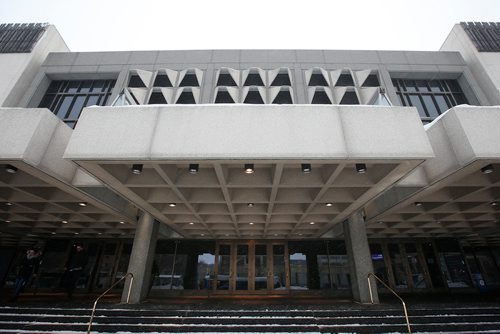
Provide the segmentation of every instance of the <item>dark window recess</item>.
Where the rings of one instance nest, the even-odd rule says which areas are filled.
[[[237,84],[229,73],[220,73],[218,78],[217,85],[218,86],[237,86]]]
[[[260,91],[254,90],[256,91],[249,91],[244,101],[244,103],[251,104],[264,104],[264,102],[259,92]]]
[[[376,74],[370,74],[366,79],[363,84],[362,87],[379,87],[380,85],[378,78]]]
[[[179,104],[196,104],[193,93],[190,91],[185,91],[183,92],[182,92],[176,103]]]
[[[165,98],[161,92],[153,92],[149,100],[148,104],[167,104],[167,102]]]
[[[332,104],[332,102],[328,96],[325,91],[321,91],[321,90],[315,92],[313,98],[311,102],[313,104]]]
[[[359,104],[359,101],[355,92],[346,92],[340,102],[340,104],[356,105]]]
[[[423,122],[428,123],[452,107],[461,104],[466,104],[468,103],[457,81],[458,80],[421,80],[399,79],[393,79],[392,81],[399,99],[403,106],[411,106],[416,107]]]
[[[271,85],[272,86],[291,86],[291,82],[288,73],[279,73],[273,81]]]
[[[349,74],[341,74],[338,79],[335,85],[335,86],[340,87],[350,86],[354,86],[354,82],[352,76]]]
[[[137,75],[131,75],[129,80],[128,87],[135,88],[144,88],[146,87],[141,78]]]
[[[180,84],[180,87],[199,87],[199,83],[197,78],[195,74],[189,73],[185,75]]]
[[[155,79],[153,86],[156,87],[171,87],[173,86],[168,76],[164,74],[158,74]]]
[[[310,78],[308,86],[328,86],[328,84],[322,73],[313,73]]]
[[[290,92],[285,90],[284,91],[280,91],[275,98],[272,103],[275,104],[293,104],[292,98]]]
[[[71,81],[53,81],[50,85],[46,93],[40,102],[39,107],[49,109],[68,125],[73,129],[76,124],[81,112],[84,107],[96,105],[101,106],[106,105],[115,84],[115,80],[73,80]]]
[[[245,86],[264,86],[262,79],[258,73],[250,73],[246,79],[244,85]]]
[[[224,91],[218,91],[217,94],[215,101],[215,103],[235,103],[235,102],[229,93],[230,92]]]

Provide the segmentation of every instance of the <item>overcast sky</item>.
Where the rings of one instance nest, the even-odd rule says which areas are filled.
[[[500,22],[500,0],[387,0],[345,1],[323,0],[192,0],[188,1],[132,0],[113,1],[109,0],[0,0],[0,23],[48,22],[54,24],[72,51],[143,50],[198,49],[362,49],[389,50],[438,50],[455,23],[463,21],[491,21]]]

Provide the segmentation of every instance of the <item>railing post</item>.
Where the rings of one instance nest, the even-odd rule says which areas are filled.
[[[372,291],[371,287],[370,276],[373,277],[383,285],[393,294],[401,301],[403,308],[407,326],[408,332],[410,334],[412,333],[411,330],[408,314],[407,310],[406,305],[403,299],[392,289],[381,279],[373,273],[368,273],[367,278],[370,294],[371,299],[372,297],[372,303],[373,305]]]
[[[95,314],[96,308],[98,301],[120,282],[125,279],[129,276],[131,276],[131,277],[127,299],[127,305],[129,302],[130,294],[134,277],[133,273],[128,273],[125,275],[117,281],[109,288],[104,292],[95,300],[92,311],[87,332],[87,334],[90,334],[92,326],[93,320]]]

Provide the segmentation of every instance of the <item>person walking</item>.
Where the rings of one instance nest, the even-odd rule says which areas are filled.
[[[16,278],[13,295],[10,300],[16,303],[21,292],[23,292],[25,287],[28,283],[32,277],[36,277],[40,263],[40,256],[41,254],[38,248],[32,247],[27,249],[26,254],[22,261]]]
[[[72,299],[73,293],[76,287],[78,281],[81,276],[88,261],[88,256],[86,251],[81,243],[76,243],[74,246],[75,248],[74,252],[70,258],[66,266],[65,271],[64,282],[64,286],[66,290],[68,299]]]

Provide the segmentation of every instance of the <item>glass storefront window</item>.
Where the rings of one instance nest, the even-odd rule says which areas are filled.
[[[374,273],[383,281],[387,284],[389,284],[387,273],[387,269],[385,263],[383,252],[381,244],[370,244],[370,248],[372,261],[374,269]],[[378,288],[382,288],[383,286],[377,279],[377,284]]]
[[[229,290],[230,263],[230,251],[231,245],[220,245],[218,255],[218,265],[217,286],[217,290]]]
[[[293,290],[308,290],[307,271],[307,258],[305,254],[301,253],[295,253],[290,255],[290,270],[291,274],[290,281],[290,288]]]
[[[249,249],[248,245],[237,245],[236,264],[236,290],[248,290],[248,268],[249,270],[248,261],[248,254]]]
[[[254,284],[255,290],[263,290],[267,289],[267,245],[261,245],[257,244],[255,247],[255,273]]]
[[[215,255],[211,253],[205,253],[198,255],[197,274],[198,289],[202,290],[206,290],[211,288],[210,284],[210,280],[214,272]]]
[[[400,251],[399,244],[394,244],[392,243],[388,245],[390,256],[391,263],[394,275],[395,288],[405,289],[408,288],[408,285],[402,257]]]
[[[426,288],[427,286],[425,278],[425,275],[423,270],[421,261],[419,259],[417,250],[415,244],[411,243],[412,244],[406,243],[405,247],[407,259],[411,274],[412,284],[413,282],[413,287],[417,289]]]
[[[286,288],[285,260],[285,249],[284,245],[273,245],[273,270],[274,274],[273,279],[273,288],[281,290]]]
[[[113,279],[113,275],[112,277],[115,261],[115,255],[117,248],[117,244],[113,243],[108,243],[104,245],[98,269],[96,273],[95,287],[100,290],[105,289],[111,286]]]

